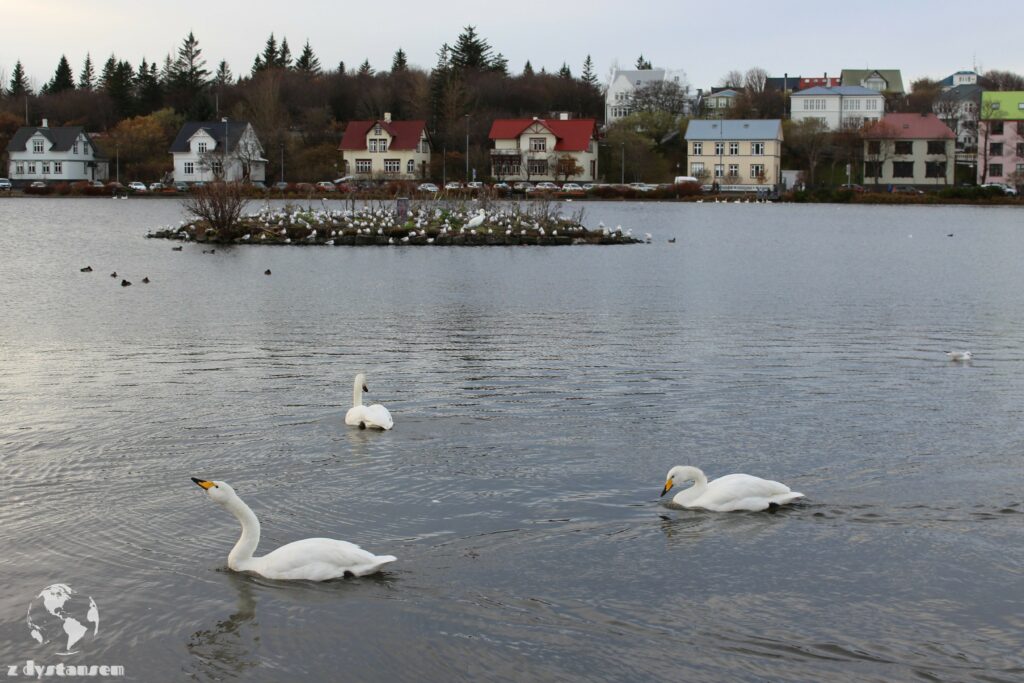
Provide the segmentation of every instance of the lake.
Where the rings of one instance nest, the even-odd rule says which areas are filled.
[[[184,218],[177,200],[0,199],[3,300],[0,352],[0,663],[124,665],[128,680],[575,681],[1020,681],[1024,676],[1024,267],[1023,213],[1011,208],[751,204],[587,203],[585,221],[653,233],[652,244],[602,247],[228,247],[204,255],[202,245],[144,239],[146,231]],[[311,535],[341,538],[400,559],[378,576],[321,583],[269,581],[227,571],[227,553],[238,537],[238,523],[190,481],[191,476],[229,481],[263,522],[262,551]],[[803,502],[777,513],[712,513],[668,508],[659,495],[671,465],[698,465],[712,477],[738,471],[778,480],[807,495]],[[62,582],[96,601],[101,621],[76,654],[61,657],[60,642],[36,643],[25,620],[42,588]],[[354,376],[366,371],[370,398],[389,407],[396,427],[386,434],[344,427]],[[951,364],[944,352],[970,348],[974,361]]]

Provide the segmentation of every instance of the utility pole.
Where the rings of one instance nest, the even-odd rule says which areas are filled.
[[[625,154],[624,141],[621,145],[621,150],[620,173],[620,185],[624,185],[624,174]]]
[[[465,114],[466,132],[465,163],[465,174],[466,182],[469,182],[469,114]]]

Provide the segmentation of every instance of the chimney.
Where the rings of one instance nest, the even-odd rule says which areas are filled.
[[[385,112],[384,115],[384,122],[387,123],[391,123],[391,113],[389,112]]]
[[[43,128],[47,128],[48,126],[48,119],[43,117],[41,127]]]

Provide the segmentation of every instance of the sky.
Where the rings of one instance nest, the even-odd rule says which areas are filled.
[[[315,0],[270,1],[150,0],[0,0],[3,34],[0,38],[0,71],[6,87],[15,62],[20,59],[36,89],[51,78],[62,53],[68,57],[77,78],[87,51],[98,69],[111,53],[136,65],[144,58],[162,63],[165,54],[174,53],[190,30],[196,35],[211,73],[224,58],[235,75],[247,74],[270,33],[287,38],[294,56],[308,40],[324,67],[335,68],[340,60],[353,69],[367,58],[375,69],[389,69],[394,52],[401,46],[412,65],[430,69],[443,42],[454,43],[463,26],[472,25],[494,50],[507,56],[511,72],[518,73],[528,59],[536,69],[558,70],[565,61],[577,76],[589,53],[603,82],[614,67],[631,68],[641,54],[656,67],[684,70],[693,89],[718,85],[728,71],[760,66],[771,75],[838,75],[843,68],[901,68],[905,87],[922,76],[940,79],[960,69],[1024,71],[1024,55],[1011,28],[1003,36],[997,26],[1019,27],[1024,19],[1024,3],[1002,3],[996,16],[968,3],[939,0],[858,0],[854,2],[658,0],[559,2],[527,0],[511,3],[452,0],[430,3],[395,0],[386,3]]]

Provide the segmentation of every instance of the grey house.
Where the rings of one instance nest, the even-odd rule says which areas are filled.
[[[19,128],[9,142],[6,149],[9,160],[8,175],[14,185],[23,186],[35,181],[53,182],[98,181],[106,181],[109,174],[109,161],[98,152],[82,126],[49,127],[47,119],[43,119],[42,125],[37,127],[27,126]]]

